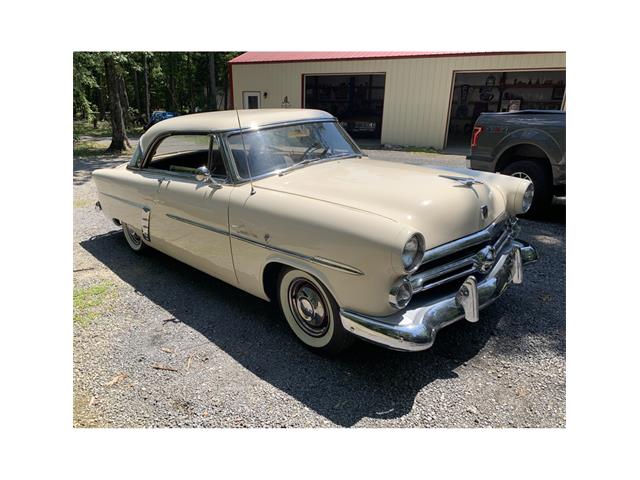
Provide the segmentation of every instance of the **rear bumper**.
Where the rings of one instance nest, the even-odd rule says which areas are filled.
[[[566,185],[566,164],[561,164],[559,165],[552,165],[553,182],[555,187],[562,186]]]
[[[462,283],[459,292],[435,299],[422,300],[414,299],[408,309],[386,317],[373,317],[342,309],[340,313],[343,327],[353,334],[371,342],[396,350],[405,351],[420,351],[430,348],[433,344],[437,333],[440,329],[465,317],[471,321],[478,321],[477,310],[486,307],[502,295],[511,283],[522,283],[522,266],[536,261],[538,257],[536,250],[530,245],[522,241],[512,240],[502,251],[493,268],[482,280],[476,283],[475,277],[469,277]],[[474,304],[469,305],[471,297]],[[473,291],[469,294],[470,286]]]

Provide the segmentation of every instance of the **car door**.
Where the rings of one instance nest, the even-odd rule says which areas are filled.
[[[196,268],[227,282],[235,284],[236,280],[231,254],[228,219],[229,199],[233,184],[229,181],[221,154],[218,139],[215,135],[197,134],[184,135],[180,134],[164,140],[171,145],[161,143],[156,150],[157,160],[151,159],[149,166],[150,171],[162,171],[153,212],[152,211],[151,234],[152,240],[158,249]],[[200,166],[207,166],[211,172],[213,181],[197,181],[194,170]],[[202,155],[203,142],[208,144],[207,155]]]

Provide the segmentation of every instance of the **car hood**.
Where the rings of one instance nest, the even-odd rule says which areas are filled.
[[[464,169],[420,165],[379,160],[364,157],[343,159],[318,163],[292,171],[281,176],[271,176],[255,182],[255,188],[279,192],[285,194],[310,198],[384,217],[390,220],[413,228],[423,234],[427,241],[428,249],[481,230],[503,215],[506,209],[505,198],[500,189],[491,184],[493,174]],[[466,186],[460,182],[444,176],[472,177],[481,182]],[[487,213],[485,218],[481,212],[484,206]]]

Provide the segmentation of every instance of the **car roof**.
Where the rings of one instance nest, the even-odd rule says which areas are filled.
[[[238,117],[239,115],[241,128],[253,128],[276,124],[317,119],[322,120],[333,120],[335,117],[328,113],[320,110],[306,109],[252,109],[246,110],[232,110],[191,114],[166,119],[152,126],[140,139],[140,144],[144,150],[158,137],[169,133],[190,132],[218,132],[238,129]]]

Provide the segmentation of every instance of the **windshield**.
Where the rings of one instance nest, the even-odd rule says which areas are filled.
[[[362,155],[358,148],[335,122],[316,122],[261,129],[243,133],[244,141],[239,133],[230,135],[228,141],[238,173],[242,179],[248,179],[247,160],[252,178],[278,171],[282,172],[314,161],[328,159]],[[248,155],[245,160],[245,147]]]

